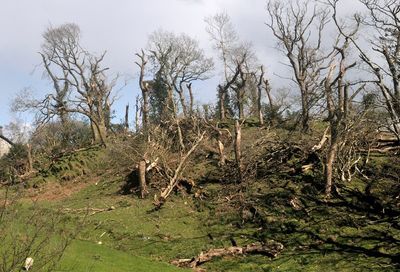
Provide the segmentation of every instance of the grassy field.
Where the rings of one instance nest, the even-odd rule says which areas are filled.
[[[80,271],[107,272],[114,271],[129,272],[133,271],[142,272],[155,272],[164,271],[168,272],[183,271],[183,270],[170,265],[145,258],[131,255],[120,250],[116,250],[103,245],[94,244],[92,242],[76,240],[70,245],[61,261],[60,268],[54,271]]]
[[[290,174],[274,172],[274,168],[262,168],[256,179],[246,183],[240,195],[237,194],[237,184],[219,180],[220,170],[205,161],[191,167],[193,177],[202,181],[197,184],[205,193],[201,199],[188,194],[174,193],[161,210],[155,210],[151,198],[143,200],[133,195],[122,195],[120,191],[126,177],[111,170],[90,172],[82,167],[88,164],[80,157],[80,174],[74,174],[73,178],[57,182],[48,180],[37,188],[25,191],[21,202],[12,218],[13,224],[2,229],[8,233],[29,231],[23,227],[29,225],[27,215],[34,209],[45,219],[58,215],[51,237],[56,242],[59,235],[76,235],[62,257],[56,271],[190,271],[169,265],[172,260],[183,258],[191,258],[208,249],[230,246],[233,239],[241,246],[257,241],[278,241],[284,245],[284,250],[275,258],[259,255],[219,258],[200,266],[209,271],[398,271],[400,248],[399,208],[396,198],[399,187],[398,182],[394,177],[399,174],[398,157],[384,157],[372,154],[370,165],[366,172],[372,179],[366,180],[353,179],[352,183],[338,184],[340,195],[328,201],[322,197],[323,181],[317,173]],[[74,170],[73,163],[67,162],[61,171],[70,173]],[[285,164],[295,167],[296,160],[295,156]],[[46,271],[34,268],[30,271]]]

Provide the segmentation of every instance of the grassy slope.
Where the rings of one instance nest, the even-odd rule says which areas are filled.
[[[115,271],[126,272],[134,271],[141,272],[152,272],[167,271],[165,272],[181,271],[181,270],[171,266],[141,257],[135,256],[122,252],[122,251],[109,248],[103,245],[99,245],[83,241],[74,241],[67,250],[64,257],[61,262],[61,267],[58,271],[75,271],[90,272],[88,271],[105,272]]]
[[[389,256],[399,255],[398,245],[400,238],[400,232],[373,210],[357,210],[357,204],[364,205],[356,195],[346,195],[346,201],[336,201],[329,206],[308,197],[318,191],[321,181],[312,175],[294,176],[270,175],[251,182],[251,186],[247,188],[246,196],[259,210],[260,218],[265,221],[263,229],[250,220],[244,220],[233,210],[234,200],[226,200],[222,194],[230,189],[231,184],[203,183],[208,196],[205,200],[195,200],[188,196],[172,196],[160,211],[152,211],[152,199],[142,200],[132,196],[121,196],[118,192],[124,178],[110,174],[100,177],[97,185],[93,184],[62,200],[40,201],[39,206],[57,210],[69,208],[67,215],[73,222],[84,215],[72,210],[86,208],[107,208],[113,206],[115,209],[87,216],[86,221],[78,238],[67,251],[62,261],[61,271],[182,271],[165,263],[177,258],[190,258],[207,249],[228,246],[232,236],[241,246],[257,240],[270,239],[282,242],[286,250],[275,259],[261,256],[252,256],[218,259],[203,266],[211,271],[397,271]],[[384,170],[390,159],[377,158],[371,162],[376,165],[376,175]],[[307,210],[296,211],[289,204],[289,199],[294,196],[298,197]],[[384,196],[390,184],[383,178],[376,184],[380,196]],[[367,184],[356,179],[349,187],[362,192]],[[196,171],[204,173],[212,170],[206,164],[195,166]]]

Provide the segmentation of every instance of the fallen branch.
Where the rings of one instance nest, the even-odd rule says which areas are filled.
[[[66,208],[62,209],[62,211],[70,213],[85,213],[89,215],[93,215],[98,213],[103,212],[115,210],[115,207],[113,206],[111,206],[107,208],[80,208],[76,209]]]
[[[320,150],[324,145],[327,140],[328,140],[330,136],[328,135],[330,128],[330,126],[328,126],[325,130],[321,139],[319,143],[318,144],[313,146],[312,149],[313,152]]]
[[[174,176],[171,178],[167,188],[162,191],[159,197],[155,196],[155,200],[154,205],[158,208],[160,208],[164,203],[166,199],[177,185],[182,171],[184,168],[188,159],[192,153],[193,153],[204,138],[205,132],[203,132],[196,140],[193,144],[190,150],[182,157],[181,158],[179,163],[177,167],[174,172]]]
[[[400,150],[400,146],[388,146],[390,147],[380,148],[371,148],[367,150],[363,149],[360,149],[361,152],[374,152],[383,154],[386,153],[393,151]]]
[[[239,256],[247,254],[258,254],[265,255],[271,257],[276,257],[284,248],[282,244],[274,241],[272,241],[266,244],[254,243],[242,247],[236,246],[228,247],[226,248],[212,249],[205,252],[202,252],[197,256],[191,259],[180,259],[172,261],[171,263],[179,267],[187,267],[194,268],[217,257],[232,256]]]

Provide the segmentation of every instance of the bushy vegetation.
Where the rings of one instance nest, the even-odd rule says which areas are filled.
[[[10,185],[16,184],[20,182],[19,176],[25,173],[27,169],[28,162],[27,157],[27,149],[26,145],[20,144],[13,145],[8,153],[0,159],[0,183],[7,184],[12,184]]]

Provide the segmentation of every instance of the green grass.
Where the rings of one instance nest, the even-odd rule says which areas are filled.
[[[61,261],[61,267],[57,271],[102,272],[129,272],[133,271],[138,272],[158,272],[163,271],[167,272],[180,271],[185,271],[184,269],[180,269],[170,265],[140,257],[131,255],[122,251],[109,248],[104,245],[100,245],[85,241],[74,241],[67,250]]]
[[[105,165],[101,167],[89,166],[89,175],[81,176],[83,172],[76,172],[81,183],[96,177],[96,185],[91,182],[85,188],[62,200],[40,201],[36,206],[49,212],[60,211],[65,218],[63,227],[72,229],[81,223],[80,232],[63,256],[59,271],[185,271],[167,264],[173,259],[190,258],[208,249],[231,246],[231,237],[241,246],[257,241],[275,240],[284,244],[285,250],[275,259],[260,255],[220,258],[202,265],[208,271],[299,271],[303,272],[324,271],[397,271],[396,263],[392,261],[392,256],[399,256],[400,222],[399,216],[389,217],[386,212],[397,212],[398,181],[393,179],[398,171],[396,160],[374,154],[371,158],[369,169],[366,173],[372,178],[368,181],[355,178],[351,183],[339,184],[344,199],[332,199],[328,205],[320,194],[324,188],[320,172],[290,174],[274,173],[275,165],[271,164],[261,177],[250,181],[243,194],[244,202],[235,197],[225,198],[228,193],[237,194],[238,185],[232,182],[220,183],[224,176],[223,169],[209,164],[202,156],[187,169],[193,179],[203,181],[200,185],[205,193],[203,200],[180,194],[172,194],[161,210],[153,211],[152,196],[144,200],[132,195],[121,195],[119,191],[124,182],[124,176],[115,173]],[[80,162],[86,159],[79,156],[59,162],[55,177],[62,178],[62,173],[86,167],[87,163],[74,164],[78,157]],[[245,129],[244,138],[248,132],[255,137],[244,139],[244,146],[249,150],[254,144],[254,138],[260,139],[266,132],[255,127]],[[257,208],[257,218],[242,218],[238,210],[246,210],[251,205]],[[85,208],[107,209],[114,208],[94,214],[82,212]],[[289,203],[294,196],[303,208],[297,211]],[[21,218],[30,209],[31,203],[24,203],[20,209]],[[294,167],[300,160],[296,154],[286,164]],[[382,203],[389,209],[384,213],[378,208]],[[367,188],[371,188],[369,198],[365,198]]]

